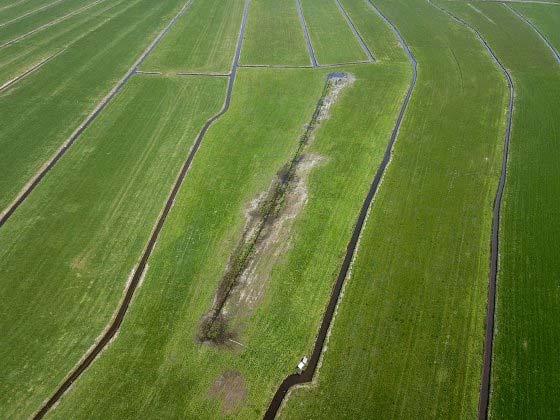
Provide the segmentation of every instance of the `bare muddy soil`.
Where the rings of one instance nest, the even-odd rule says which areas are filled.
[[[238,371],[226,371],[215,380],[209,392],[210,396],[220,401],[223,415],[229,415],[235,412],[238,407],[245,401],[247,392],[244,378]]]

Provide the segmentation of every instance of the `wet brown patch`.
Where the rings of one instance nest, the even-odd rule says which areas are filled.
[[[226,371],[215,380],[209,392],[210,396],[220,401],[221,405],[222,413],[226,415],[232,414],[240,408],[246,399],[247,392],[244,377],[237,371]]]
[[[243,233],[236,248],[230,257],[228,265],[217,290],[211,310],[202,319],[198,334],[198,340],[209,344],[226,345],[234,340],[244,321],[249,318],[253,310],[261,300],[274,267],[289,248],[293,224],[305,206],[308,196],[307,183],[311,170],[326,159],[318,155],[306,153],[306,148],[313,140],[316,128],[323,120],[328,119],[331,106],[335,103],[343,89],[354,82],[354,77],[343,73],[333,73],[329,77],[311,120],[300,138],[297,150],[294,155],[278,172],[268,189],[253,199],[245,212],[246,221]]]

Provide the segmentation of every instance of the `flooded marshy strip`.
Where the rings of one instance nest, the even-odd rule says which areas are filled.
[[[201,342],[221,345],[232,341],[236,334],[235,326],[256,304],[262,298],[267,281],[274,264],[289,246],[289,233],[295,219],[304,207],[307,200],[307,180],[311,170],[326,159],[306,151],[322,121],[328,118],[330,108],[336,101],[343,89],[353,83],[354,77],[345,73],[332,73],[328,76],[321,96],[310,120],[299,140],[297,148],[290,160],[279,170],[267,190],[258,195],[251,203],[245,214],[246,223],[242,234],[230,258],[215,295],[213,305],[201,321],[197,338]]]

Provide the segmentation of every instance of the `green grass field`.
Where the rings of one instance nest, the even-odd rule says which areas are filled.
[[[375,11],[371,5],[367,0],[340,0],[349,15],[370,49],[374,50],[375,60],[384,61],[390,61],[395,62],[399,61],[408,63],[406,56],[394,34],[387,30],[387,26]]]
[[[0,353],[0,376],[7,389],[0,398],[0,416],[5,418],[24,417],[32,414],[94,342],[110,319],[120,299],[129,274],[137,262],[178,171],[204,121],[219,109],[224,97],[225,81],[221,79],[174,79],[138,78],[133,80],[101,119],[95,122],[80,143],[76,144],[33,195],[0,232],[0,286],[3,302],[0,319],[4,338],[11,346],[2,346]]]
[[[59,19],[68,14],[79,10],[88,4],[85,0],[64,0],[56,4],[37,13],[32,14],[11,20],[6,21],[0,28],[0,44],[2,44],[35,29]]]
[[[282,414],[286,418],[364,418],[371,416],[385,418],[476,418],[481,368],[482,341],[488,267],[491,212],[501,158],[507,96],[506,81],[474,36],[427,3],[375,1],[384,13],[392,19],[410,44],[419,64],[418,81],[396,145],[393,158],[371,212],[354,266],[338,311],[316,385],[293,391]]]
[[[407,67],[391,66],[391,77],[385,68],[355,68],[356,81],[318,132],[310,152],[324,156],[325,162],[313,170],[309,183],[308,203],[296,223],[288,249],[270,275],[262,299],[236,338],[246,347],[218,348],[197,344],[195,340],[200,318],[208,309],[222,272],[244,222],[244,210],[252,199],[267,188],[274,174],[293,151],[305,123],[310,117],[323,85],[325,72],[290,70],[245,70],[240,73],[231,109],[210,132],[178,199],[151,261],[148,273],[119,338],[53,414],[61,419],[70,415],[102,417],[167,416],[190,416],[213,417],[228,413],[247,418],[261,417],[278,382],[311,345],[319,319],[333,279],[358,209],[384,148],[409,77]],[[228,370],[242,374],[245,396],[236,407],[231,407],[211,395],[212,384]],[[372,107],[370,112],[356,114],[352,112],[354,103]],[[354,131],[351,140],[346,134],[352,126]]]
[[[560,415],[559,400],[554,390],[560,388],[560,361],[553,355],[560,338],[560,297],[559,293],[560,265],[558,250],[552,243],[560,234],[560,222],[556,216],[560,194],[560,185],[552,180],[558,177],[560,148],[554,140],[560,132],[560,111],[556,105],[560,96],[560,66],[544,43],[531,28],[503,5],[476,5],[478,11],[446,2],[446,6],[457,12],[480,30],[512,73],[516,86],[516,99],[508,177],[501,228],[502,236],[501,260],[497,293],[497,311],[491,405],[492,418],[554,418]]]
[[[534,24],[554,47],[558,51],[560,51],[560,32],[558,29],[560,25],[560,6],[537,4],[512,4],[511,7]]]
[[[83,38],[32,75],[9,90],[0,94],[0,105],[4,122],[0,127],[0,147],[2,151],[0,158],[0,208],[5,209],[29,180],[55,152],[123,75],[162,28],[164,22],[178,11],[179,2],[155,4],[142,0],[124,13],[109,21]]]
[[[27,0],[22,2],[16,1],[5,1],[0,4],[0,26],[12,20],[38,13],[60,3],[61,0],[52,0],[48,1],[42,0]]]
[[[310,66],[310,60],[307,50],[303,31],[298,14],[296,0],[256,0],[252,2],[242,59],[243,64],[265,64]]]
[[[194,0],[188,11],[180,20],[172,32],[162,42],[142,67],[143,70],[152,71],[174,72],[191,71],[229,72],[240,25],[243,6],[243,0],[212,0],[206,1]]]
[[[301,0],[304,15],[310,32],[310,36],[320,64],[326,64],[350,62],[366,60],[367,58],[351,30],[344,19],[335,2],[331,0]]]
[[[0,85],[20,75],[43,60],[68,47],[119,14],[125,13],[135,2],[114,1],[100,3],[94,6],[86,13],[76,15],[61,23],[50,27],[15,43],[0,49]]]
[[[515,87],[512,135],[500,218],[497,296],[489,418],[560,418],[560,362],[555,355],[560,338],[560,233],[559,208],[560,64],[552,49],[560,50],[560,6],[553,1],[339,0],[0,0],[0,334],[0,418],[46,417],[63,419],[180,418],[263,418],[283,380],[313,378],[313,383],[289,389],[277,418],[301,419],[438,418],[477,419],[483,367],[494,202],[502,167],[510,92],[504,72],[511,73]],[[116,86],[121,88],[15,208],[13,202]],[[333,321],[327,307],[336,279],[350,267]],[[312,356],[317,342],[323,354],[315,372],[313,361],[303,376],[292,375],[303,355]],[[362,208],[374,180],[381,180],[368,213]],[[320,332],[325,319],[332,327],[323,348]],[[396,135],[390,159],[384,154]]]

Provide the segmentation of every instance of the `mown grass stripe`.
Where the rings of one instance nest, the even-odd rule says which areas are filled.
[[[54,58],[58,55],[62,53],[67,48],[62,48],[62,49],[47,57],[48,58],[43,59],[21,74],[9,80],[0,86],[0,93],[4,92],[18,82],[37,70],[49,61]]]
[[[15,22],[24,18],[28,16],[36,13],[45,9],[52,7],[57,4],[66,0],[54,0],[53,2],[49,3],[38,8],[27,12],[23,14],[6,21],[0,23],[0,27],[2,27]]]
[[[84,11],[89,9],[97,4],[107,0],[97,0],[93,2],[84,6],[65,15],[55,19],[42,25],[27,32],[5,42],[0,45],[0,49],[4,48],[22,40],[45,29],[46,29],[66,20],[71,17],[83,12]]]

